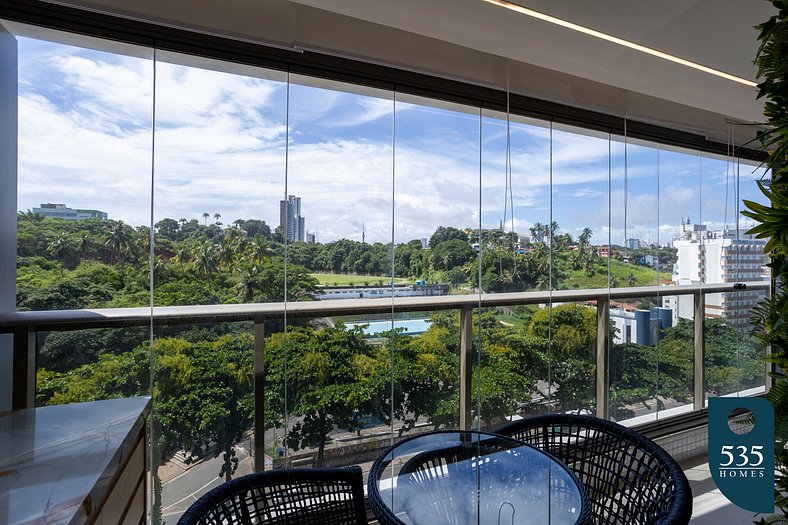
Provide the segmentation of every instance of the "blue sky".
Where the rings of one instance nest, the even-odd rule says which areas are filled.
[[[19,209],[24,210],[46,202],[62,202],[73,207],[98,208],[132,225],[149,224],[152,185],[155,221],[165,217],[203,220],[202,212],[219,213],[226,225],[236,219],[261,218],[277,226],[279,200],[287,193],[300,196],[307,227],[322,243],[344,237],[360,240],[363,227],[368,241],[388,242],[393,234],[397,242],[429,236],[437,226],[474,227],[497,227],[506,214],[506,228],[525,233],[536,222],[558,221],[562,231],[576,236],[586,226],[592,228],[594,244],[622,243],[625,236],[662,243],[669,241],[685,216],[714,228],[736,224],[735,163],[689,151],[671,151],[614,137],[517,118],[508,125],[511,148],[511,195],[506,188],[506,122],[504,114],[479,114],[478,109],[446,104],[387,92],[296,77],[290,78],[289,101],[285,74],[235,65],[218,72],[215,64],[160,52],[154,72],[154,61],[20,37],[19,129]],[[742,197],[759,199],[754,182],[761,174],[750,166],[740,166]]]

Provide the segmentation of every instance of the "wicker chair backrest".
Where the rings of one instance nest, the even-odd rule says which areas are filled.
[[[519,420],[499,427],[494,432],[521,440],[554,455],[575,472],[587,491],[596,523],[608,525],[657,524],[662,525],[685,524],[689,522],[692,509],[692,495],[686,476],[672,457],[652,441],[637,433],[618,424],[590,416],[559,414],[552,414]]]
[[[255,473],[237,478],[211,490],[194,503],[180,519],[177,525],[227,525],[231,524],[300,525],[318,524],[323,525],[364,525],[368,524],[364,500],[362,473],[359,466],[338,469],[315,469],[311,468],[285,469]]]

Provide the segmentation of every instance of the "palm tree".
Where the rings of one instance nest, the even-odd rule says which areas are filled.
[[[545,241],[545,236],[547,231],[547,227],[544,224],[537,222],[530,229],[531,234],[533,239],[535,243],[541,243]]]
[[[254,291],[257,284],[256,279],[259,272],[259,266],[248,266],[238,270],[238,281],[234,287],[238,292],[238,298],[243,302],[248,302],[253,301]]]
[[[208,212],[204,212],[203,211],[202,216],[204,219],[204,225],[207,226],[207,218],[211,216],[210,215]]]
[[[188,263],[191,259],[191,255],[188,248],[183,247],[176,250],[175,254],[173,258],[173,262],[180,263]]]
[[[209,278],[218,270],[218,263],[216,250],[212,242],[206,241],[198,247],[194,255],[194,264],[198,273],[203,276]]]
[[[166,275],[168,271],[168,266],[167,261],[163,259],[158,256],[154,256],[153,269],[153,274],[152,276],[154,284],[158,284]]]
[[[92,243],[92,238],[90,233],[85,233],[79,237],[79,245],[80,251],[83,257],[85,257]]]
[[[585,227],[578,238],[578,243],[581,249],[588,247],[590,242],[590,238],[592,237],[593,233],[591,229],[587,227]]]
[[[217,225],[221,226],[222,223],[220,222],[219,221],[221,217],[221,214],[217,212],[217,213],[214,214],[215,222]]]
[[[268,261],[273,252],[266,241],[260,237],[255,237],[250,243],[249,245],[251,253],[250,258],[255,264],[261,264]]]
[[[222,241],[217,250],[217,260],[220,265],[225,266],[231,266],[234,260],[235,253],[235,249],[234,244],[231,239],[225,237]]]
[[[73,245],[70,239],[63,236],[60,236],[49,244],[47,250],[48,253],[57,259],[60,264],[61,278],[64,272],[65,261],[73,252]]]
[[[586,253],[582,248],[578,248],[578,250],[573,253],[572,258],[572,265],[574,270],[578,270],[584,267],[586,262]]]
[[[111,258],[110,262],[117,261],[122,262],[122,255],[129,252],[132,247],[132,238],[131,229],[121,221],[113,222],[107,226],[105,233],[105,245],[109,247],[111,251]]]

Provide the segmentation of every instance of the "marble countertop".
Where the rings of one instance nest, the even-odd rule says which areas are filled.
[[[82,523],[94,512],[96,506],[102,499],[116,471],[131,453],[150,407],[150,397],[136,397],[45,407],[16,411],[0,419],[0,524],[59,524]]]

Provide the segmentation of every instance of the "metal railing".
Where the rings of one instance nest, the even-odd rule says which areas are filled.
[[[712,293],[735,293],[770,290],[770,282],[760,282],[546,291],[510,293],[336,300],[278,303],[212,305],[47,311],[0,313],[0,333],[12,333],[14,342],[13,375],[13,409],[33,407],[35,402],[36,354],[36,333],[42,331],[64,331],[86,329],[159,325],[181,325],[193,323],[254,322],[254,369],[255,429],[264,429],[263,410],[264,392],[265,321],[297,318],[312,318],[355,315],[385,314],[456,309],[460,311],[460,428],[467,429],[472,425],[473,311],[477,308],[522,305],[538,305],[577,302],[595,302],[597,314],[596,381],[596,415],[608,419],[609,373],[609,326],[611,301],[639,298],[656,298],[668,296],[692,296],[694,300],[694,372],[693,411],[702,411],[706,403],[704,345],[705,295]],[[255,467],[262,470],[265,444],[261,434],[255,441]]]

